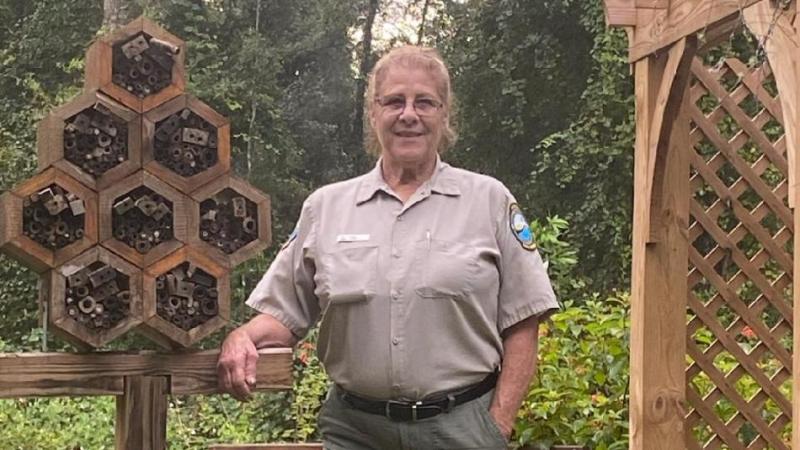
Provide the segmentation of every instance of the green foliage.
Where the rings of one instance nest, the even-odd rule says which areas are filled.
[[[565,302],[565,310],[552,316],[552,322],[544,324],[540,330],[540,342],[538,376],[527,396],[520,411],[516,427],[518,443],[545,450],[554,444],[581,444],[597,450],[620,450],[628,447],[628,422],[627,411],[628,389],[629,325],[626,295],[605,298],[593,298],[581,303]]]
[[[460,142],[449,158],[461,166],[498,177],[510,187],[533,217],[550,218],[531,224],[560,298],[574,299],[542,338],[540,380],[527,399],[518,424],[521,443],[584,441],[594,448],[616,448],[625,437],[624,385],[627,356],[616,347],[625,342],[624,299],[580,301],[592,290],[607,292],[626,283],[629,249],[632,158],[632,93],[622,32],[606,30],[599,1],[558,0],[544,3],[519,0],[459,1],[442,0],[424,40],[439,46],[452,67],[459,104]],[[136,0],[148,15],[188,42],[188,90],[231,119],[234,170],[272,196],[274,243],[280,243],[294,226],[302,201],[313,188],[363,171],[359,131],[351,128],[359,100],[355,97],[358,44],[350,36],[362,24],[365,1],[323,0],[175,0],[168,2]],[[51,108],[64,103],[82,88],[84,51],[102,22],[102,3],[73,0],[0,1],[0,44],[0,193],[35,172],[35,125]],[[316,416],[328,382],[314,351],[314,334],[297,350],[294,393],[263,394],[244,405],[222,396],[174,398],[170,408],[169,435],[176,448],[205,448],[211,443],[317,440]],[[113,401],[110,397],[0,401],[0,448],[113,448]],[[43,331],[38,325],[35,274],[0,256],[0,351],[30,351],[41,347]],[[274,256],[276,246],[232,273],[233,325],[243,322],[251,312],[243,303]],[[126,338],[114,344],[113,348],[142,348],[140,340]],[[218,346],[222,332],[202,343],[208,347]],[[51,349],[67,347],[50,339]]]
[[[110,397],[76,397],[70,398],[0,400],[0,421],[3,425],[0,429],[0,448],[11,450],[68,449],[84,449],[101,450],[114,448],[114,399]]]
[[[605,28],[600,1],[582,2],[580,17],[581,23],[593,35],[594,42],[589,54],[592,60],[592,68],[580,100],[572,104],[577,114],[570,126],[542,138],[532,151],[537,155],[525,189],[529,194],[536,207],[565,218],[572,224],[567,239],[575,244],[579,261],[574,273],[587,281],[587,292],[607,292],[628,286],[632,221],[632,192],[634,119],[633,92],[627,57],[627,40],[622,30]]]
[[[530,225],[534,234],[538,248],[548,267],[548,273],[558,298],[568,298],[575,293],[581,291],[585,283],[575,276],[573,269],[577,262],[577,253],[573,246],[563,240],[568,227],[567,221],[559,217],[548,217],[543,224],[538,220],[533,220]]]

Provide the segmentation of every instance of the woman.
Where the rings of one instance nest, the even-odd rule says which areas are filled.
[[[438,157],[456,138],[450,125],[452,98],[449,71],[435,50],[408,45],[391,51],[378,61],[370,77],[367,96],[370,150],[380,157],[375,169],[365,175],[321,188],[306,200],[296,228],[246,303],[262,313],[231,333],[223,344],[219,364],[220,387],[241,399],[247,398],[254,383],[257,347],[292,346],[320,319],[318,354],[334,384],[318,420],[326,449],[407,449],[506,448],[514,420],[535,369],[539,321],[558,306],[528,225],[509,191],[493,178],[450,167]]]

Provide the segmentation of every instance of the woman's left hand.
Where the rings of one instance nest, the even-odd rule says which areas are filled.
[[[494,411],[490,410],[490,416],[494,421],[501,433],[506,439],[506,440],[510,440],[513,430],[514,420],[508,421],[504,420],[496,415]]]

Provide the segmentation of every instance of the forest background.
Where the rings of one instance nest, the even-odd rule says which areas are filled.
[[[188,43],[187,89],[231,120],[234,171],[272,196],[274,245],[262,255],[238,268],[233,277],[233,327],[251,316],[243,302],[294,225],[304,198],[319,186],[366,172],[374,162],[363,151],[363,102],[366,75],[381,53],[404,42],[435,46],[451,66],[457,101],[458,144],[443,158],[455,165],[497,177],[513,191],[533,225],[564,309],[542,331],[539,374],[520,413],[514,443],[547,448],[553,443],[584,444],[598,450],[627,448],[627,288],[629,281],[632,189],[633,103],[625,33],[605,28],[600,0],[74,0],[0,0],[0,194],[36,171],[35,125],[49,110],[68,101],[82,89],[85,51],[95,35],[144,13]],[[327,383],[314,352],[313,334],[296,352],[294,391],[261,395],[244,405],[224,396],[173,398],[170,405],[169,448],[204,448],[212,442],[312,441],[319,438],[314,421]],[[113,449],[114,398],[6,399],[0,402],[0,449]],[[35,274],[0,255],[0,351],[71,350],[67,344],[45,335],[38,321]],[[112,343],[111,349],[149,348],[147,342],[134,336]],[[218,346],[224,331],[201,343],[205,348]]]

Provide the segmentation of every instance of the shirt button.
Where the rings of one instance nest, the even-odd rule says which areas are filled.
[[[392,340],[392,344],[394,345],[398,345],[399,343],[399,339],[397,338],[393,338]]]
[[[391,254],[393,258],[398,258],[400,257],[400,253],[398,249],[396,248],[392,248]]]
[[[399,298],[399,291],[395,290],[397,289],[392,289],[390,293],[391,297],[396,300],[397,299]]]

